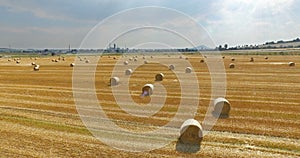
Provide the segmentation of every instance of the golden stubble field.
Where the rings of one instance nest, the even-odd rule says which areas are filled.
[[[77,112],[72,91],[72,78],[73,68],[69,65],[78,57],[66,56],[64,61],[52,62],[56,57],[40,57],[36,58],[22,57],[19,64],[6,58],[0,58],[0,123],[1,127],[0,142],[0,152],[3,157],[139,157],[202,157],[300,157],[300,151],[300,74],[300,56],[290,56],[268,55],[269,59],[259,55],[225,55],[224,61],[227,78],[227,87],[226,98],[231,102],[231,110],[229,119],[219,119],[211,132],[205,136],[202,142],[201,149],[198,153],[192,154],[179,153],[175,150],[176,140],[162,148],[147,152],[128,152],[117,150],[97,140],[84,126]],[[166,89],[168,95],[164,107],[156,114],[148,118],[133,116],[125,112],[116,104],[109,82],[113,68],[117,60],[124,60],[131,57],[111,56],[103,56],[95,74],[95,86],[97,90],[97,96],[107,116],[122,128],[134,131],[152,130],[167,123],[176,113],[180,99],[180,84],[175,74],[164,65],[155,62],[156,57],[166,58],[166,60],[178,59],[178,56],[159,55],[152,58],[145,56],[149,63],[138,67],[132,74],[128,83],[121,82],[120,84],[128,84],[132,99],[142,106],[150,101],[148,97],[143,98],[139,97],[142,86],[146,83],[155,83],[154,76],[158,73],[165,73],[165,79],[161,83]],[[195,118],[201,123],[204,117],[211,98],[211,79],[206,64],[198,62],[204,57],[197,55],[187,55],[189,61],[192,65],[198,78],[200,90],[199,105]],[[33,71],[32,61],[40,65],[40,71]],[[123,66],[129,69],[136,61],[129,61],[128,65]],[[290,61],[296,62],[296,66],[292,67],[287,66]],[[235,69],[229,69],[229,63],[235,63]],[[138,62],[143,61],[142,56],[138,56]],[[249,62],[250,57],[254,57],[254,62]],[[89,56],[85,58],[92,60],[94,56]],[[175,67],[180,69],[184,71],[184,67]],[[89,64],[83,61],[80,65]],[[232,56],[236,61],[231,61]]]

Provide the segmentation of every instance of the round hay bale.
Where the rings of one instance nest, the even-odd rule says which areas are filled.
[[[11,62],[11,59],[8,59],[8,62]]]
[[[149,63],[146,59],[144,62],[144,64],[148,64]]]
[[[192,68],[191,67],[187,67],[185,70],[186,73],[191,73],[192,72]]]
[[[153,84],[145,84],[142,89],[142,96],[149,96],[153,94],[154,86]]]
[[[204,63],[204,59],[202,59],[201,58],[200,63]]]
[[[267,60],[269,58],[266,56],[263,58]]]
[[[132,69],[128,69],[126,70],[125,71],[125,75],[130,75],[134,72],[133,71]]]
[[[40,66],[39,65],[35,65],[33,69],[35,70],[33,71],[39,71]]]
[[[229,117],[229,113],[231,108],[231,106],[229,102],[229,101],[224,98],[218,98],[214,100],[214,108],[213,112],[212,112],[215,117],[222,118],[227,118]]]
[[[222,56],[223,59],[225,59],[225,56]]]
[[[128,65],[130,63],[128,61],[124,61],[124,65]]]
[[[117,57],[113,57],[114,61],[116,58]]]
[[[130,58],[129,57],[129,61],[132,61],[134,59]]]
[[[19,64],[20,64],[20,60],[16,60],[16,63]]]
[[[71,63],[70,66],[70,67],[74,67],[75,65],[75,63]]]
[[[184,57],[180,56],[178,57],[181,59]]]
[[[187,57],[184,59],[188,60],[190,58]]]
[[[32,62],[31,65],[35,66],[37,64],[34,62]]]
[[[143,55],[143,59],[147,59],[144,57]]]
[[[288,65],[292,67],[293,66],[295,66],[295,63],[293,62],[289,62]]]
[[[55,62],[58,62],[58,59],[55,59]]]
[[[134,59],[135,63],[137,60],[135,57]]]
[[[111,78],[110,79],[110,86],[115,86],[119,84],[120,80],[118,77],[113,77]]]
[[[169,70],[175,70],[175,66],[173,65],[169,65]]]
[[[234,59],[232,56],[231,61],[235,61],[235,57]]]
[[[164,74],[162,73],[158,73],[160,74],[156,74],[155,79],[155,81],[162,81],[164,78]]]
[[[150,57],[153,58],[153,56]]]
[[[85,63],[89,63],[90,61],[89,60],[85,60]]]
[[[229,68],[235,68],[235,64],[234,63],[230,63],[229,66]]]
[[[252,56],[250,59],[250,62],[254,62],[254,58]]]
[[[185,144],[200,144],[203,138],[203,131],[202,127],[198,121],[194,119],[188,119],[181,125],[180,130],[180,134],[179,141]]]

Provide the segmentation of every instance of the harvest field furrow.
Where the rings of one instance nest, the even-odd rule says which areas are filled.
[[[200,151],[192,154],[176,151],[177,139],[172,138],[168,133],[161,133],[152,139],[167,139],[171,142],[163,147],[151,151],[141,152],[129,152],[115,149],[97,138],[88,129],[82,118],[94,120],[93,129],[102,131],[104,136],[112,142],[117,141],[108,136],[120,134],[116,138],[126,135],[130,136],[132,132],[144,132],[156,130],[172,121],[175,121],[166,127],[178,132],[183,118],[191,115],[190,111],[194,109],[192,105],[196,103],[198,108],[192,114],[203,126],[211,124],[203,121],[205,117],[213,117],[207,111],[213,102],[212,85],[213,80],[207,64],[214,56],[209,56],[205,58],[200,55],[186,54],[183,59],[179,59],[179,55],[170,53],[168,58],[167,54],[155,54],[152,59],[149,55],[144,55],[149,64],[144,64],[142,57],[138,57],[138,61],[129,61],[127,66],[122,63],[136,55],[120,56],[122,55],[102,56],[99,61],[94,61],[96,56],[86,56],[90,63],[81,62],[76,65],[80,68],[75,76],[70,63],[80,58],[75,56],[65,56],[65,61],[52,62],[52,59],[59,57],[39,56],[36,61],[27,57],[22,57],[20,65],[5,58],[0,58],[0,153],[4,157],[110,157],[114,155],[120,157],[300,157],[300,99],[300,69],[298,65],[289,68],[287,63],[291,61],[300,64],[300,56],[292,56],[270,55],[267,61],[262,55],[224,55],[224,59],[219,58],[217,64],[224,62],[224,72],[217,70],[214,74],[218,77],[217,84],[224,83],[218,79],[225,75],[226,87],[225,97],[229,100],[231,106],[229,118],[218,119],[213,128],[203,138]],[[166,92],[154,90],[153,98],[166,99],[163,103],[151,103],[151,106],[145,106],[152,101],[150,97],[141,97],[142,87],[147,83],[163,86]],[[123,105],[131,105],[133,100],[139,108],[131,107],[125,110],[117,104],[113,88],[120,97],[128,97],[127,90],[119,89],[119,85],[127,86],[131,101],[123,101]],[[126,134],[109,126],[98,127],[97,121],[105,122],[111,121],[119,127],[131,131]],[[120,84],[112,88],[109,81],[112,76],[115,65],[120,68],[113,73],[119,74]],[[158,112],[149,116],[131,115],[137,113],[142,113],[146,115],[150,108],[162,105]],[[93,100],[87,97],[74,98],[79,95],[87,95],[92,92],[96,96],[99,106],[92,106]],[[190,74],[184,72],[188,64],[180,64],[178,60],[189,61],[194,71]],[[91,75],[96,82],[91,85],[95,90],[88,89],[85,84]],[[188,91],[182,95],[182,88],[191,89],[198,87],[199,94]],[[164,81],[154,81],[157,73],[165,73]],[[100,106],[108,118],[98,118],[98,111]],[[182,106],[185,112],[179,113],[179,107],[183,98],[189,103]],[[124,70],[138,66],[130,76],[125,75]],[[40,64],[40,71],[33,71],[32,61]],[[82,79],[81,85],[73,85],[74,77]],[[197,85],[193,85],[191,81],[192,74],[197,77]],[[159,63],[171,63],[176,66],[174,71],[168,69],[168,64]],[[148,142],[139,142],[141,146],[152,145]],[[234,62],[236,67],[231,69],[227,66]],[[215,89],[224,91],[224,87],[220,86]],[[85,104],[79,108],[75,103]],[[254,62],[249,62],[250,57],[254,57]],[[124,77],[129,78],[128,82],[123,81]],[[204,59],[205,63],[200,63],[200,59]],[[87,112],[80,115],[80,110]],[[235,57],[235,61],[230,60]]]

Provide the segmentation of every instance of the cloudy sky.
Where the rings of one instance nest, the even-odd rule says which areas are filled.
[[[25,48],[66,48],[69,44],[74,47],[78,47],[83,39],[92,28],[104,19],[123,10],[136,7],[149,6],[157,6],[171,8],[182,12],[191,17],[209,33],[216,45],[224,44],[226,43],[230,46],[249,44],[257,44],[272,40],[288,40],[300,37],[300,0],[213,0],[209,1],[205,0],[187,0],[189,1],[176,0],[80,0],[0,0],[0,47]]]

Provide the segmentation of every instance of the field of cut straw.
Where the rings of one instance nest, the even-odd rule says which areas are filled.
[[[171,141],[167,146],[147,152],[128,152],[115,149],[103,143],[94,137],[84,125],[78,114],[74,100],[72,85],[72,76],[74,67],[69,66],[78,56],[65,56],[63,60],[51,61],[60,57],[38,56],[37,58],[21,57],[18,64],[11,58],[0,58],[0,157],[146,157],[183,157],[190,156],[199,157],[203,156],[210,157],[300,157],[300,149],[300,56],[294,55],[269,55],[267,60],[263,55],[225,55],[223,60],[225,68],[227,89],[226,98],[231,104],[230,116],[226,119],[219,119],[211,132],[204,136],[199,153],[189,154],[175,151],[176,140]],[[175,55],[170,57],[163,55],[145,56],[149,63],[138,66],[131,75],[128,83],[121,80],[119,84],[128,84],[131,98],[137,103],[141,105],[149,103],[151,99],[147,97],[141,98],[140,95],[142,86],[147,83],[155,83],[154,78],[156,74],[161,73],[165,75],[164,80],[159,82],[165,87],[167,96],[163,108],[151,117],[140,117],[128,114],[120,108],[116,102],[109,84],[109,80],[117,60],[128,60],[128,65],[122,65],[126,70],[137,62],[143,62],[142,56],[137,57],[138,61],[129,61],[130,56],[102,56],[95,73],[95,82],[96,92],[99,102],[108,117],[120,127],[131,131],[148,131],[164,125],[174,117],[181,100],[181,87],[175,73],[165,65],[156,62],[155,58],[164,58],[169,61],[180,59]],[[190,62],[198,79],[200,93],[198,110],[195,114],[195,119],[202,123],[208,106],[211,100],[211,77],[206,63],[199,63],[204,57],[197,55],[187,55],[188,59],[182,59]],[[85,60],[93,60],[94,56],[87,56],[79,65],[90,65]],[[32,61],[41,66],[39,71],[33,71]],[[175,69],[181,69],[184,74],[185,67],[176,66],[174,61]],[[235,68],[229,69],[229,63],[235,63]],[[291,61],[297,64],[294,66],[287,65]],[[252,56],[255,62],[249,61]],[[235,61],[230,60],[235,57]]]

